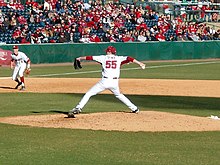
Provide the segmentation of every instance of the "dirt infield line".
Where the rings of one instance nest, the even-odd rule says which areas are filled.
[[[139,95],[155,95],[178,96],[186,96],[207,97],[213,97],[220,98],[220,80],[184,80],[162,79],[120,79],[120,86],[122,93],[126,94]],[[24,92],[43,93],[85,93],[89,89],[97,82],[101,79],[97,78],[40,78],[26,78],[26,86],[27,90]],[[0,89],[0,93],[15,92],[20,92],[19,90],[11,89],[16,86],[15,82],[11,80],[6,79],[1,81]],[[109,94],[111,93],[108,91],[101,92],[105,94]],[[80,84],[80,88],[73,88],[79,85]],[[132,83],[132,88],[130,87]]]

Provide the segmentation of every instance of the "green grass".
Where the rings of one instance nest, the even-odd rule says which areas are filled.
[[[203,64],[197,65],[193,65],[193,63],[203,63],[201,62],[196,61],[192,62],[144,62],[147,64],[147,68],[145,70],[137,69],[132,68],[138,68],[137,64],[122,65],[121,78],[132,78],[153,79],[185,79],[208,80],[220,80],[220,61],[215,61],[218,63]],[[31,77],[43,75],[54,74],[59,74],[61,75],[49,76],[45,77],[67,77],[71,78],[82,77],[101,78],[101,65],[94,65],[84,62],[83,65],[83,69],[79,70],[74,70],[71,64],[64,66],[44,66],[40,67],[33,66],[32,68]],[[6,77],[11,76],[11,70],[7,67],[2,67],[0,70],[0,77]],[[192,65],[182,66],[182,64],[190,64]],[[172,66],[174,65],[181,65],[179,66]],[[129,70],[122,70],[124,69],[131,69]],[[93,73],[90,71],[96,71]],[[66,74],[63,73],[70,73]]]
[[[53,165],[86,164],[132,164],[166,165],[169,164],[191,165],[204,164],[217,164],[220,160],[219,156],[220,152],[220,132],[169,132],[159,133],[137,132],[102,131],[42,128],[38,128],[23,126],[17,126],[5,124],[0,124],[0,130],[1,134],[0,139],[0,160],[1,164],[8,165],[20,164],[25,165],[33,164],[40,165],[49,164]],[[29,93],[0,93],[1,116],[32,115],[54,113],[65,113],[77,103],[83,94],[51,94]],[[137,96],[127,95],[132,101],[141,106],[141,110],[150,110],[171,112],[203,116],[207,116],[211,114],[216,115],[220,114],[220,98],[181,97],[161,96]],[[115,99],[113,95],[98,95],[93,97],[84,109],[84,113],[113,111],[128,110],[125,106]]]
[[[0,165],[7,165],[85,165],[97,164],[104,165],[140,165],[217,165],[220,161],[220,131],[202,132],[165,132],[161,133],[145,132],[94,131],[90,130],[70,129],[38,128],[34,127],[10,125],[0,123]],[[0,93],[0,116],[35,115],[40,114],[61,113],[65,113],[75,106],[81,98],[83,94],[63,93],[59,94],[27,93],[19,93]],[[220,98],[192,97],[168,96],[127,95],[127,97],[140,107],[142,111],[149,110],[179,113],[200,116],[220,115]],[[157,68],[153,68],[153,66],[169,65],[187,63],[194,63],[192,62],[149,62],[147,70],[127,70],[121,72],[121,78],[147,78],[186,79],[209,80],[220,80],[220,63],[199,65]],[[32,67],[32,76],[37,75],[71,73],[75,74],[62,76],[51,76],[54,77],[100,77],[100,73],[82,73],[78,74],[78,72],[100,70],[100,65],[83,65],[83,70],[74,71],[71,65],[63,66]],[[129,109],[120,102],[112,95],[101,95],[93,96],[84,109],[84,113],[103,112],[126,110]],[[0,77],[7,77],[11,75],[11,70],[6,67],[0,67]],[[136,68],[136,65],[131,64],[123,66],[123,68]]]
[[[74,107],[78,103],[82,96],[82,94],[58,94],[24,93],[0,93],[0,99],[1,111],[0,116],[6,116],[27,115],[52,113],[56,113],[58,112],[63,113],[67,112]],[[130,95],[125,95],[137,105],[138,105],[141,110],[148,110],[170,112],[193,115],[198,116],[220,115],[220,98],[193,97],[161,96]],[[102,94],[92,97],[84,109],[84,113],[103,112],[120,111],[122,110],[129,111],[129,109],[111,94],[107,95]]]
[[[214,165],[218,164],[220,160],[219,156],[220,152],[220,144],[219,140],[220,132],[203,132],[197,133],[183,132],[179,133],[175,132],[155,133],[148,133],[140,132],[136,133],[105,131],[93,131],[89,130],[85,131],[81,130],[61,129],[35,128],[0,124],[1,135],[0,138],[0,158],[1,164],[8,165],[20,164],[24,165],[28,165],[32,164],[41,165],[49,164],[54,165],[71,165],[76,164],[80,165],[89,164],[112,164],[129,165],[138,164],[161,165],[174,164],[183,165],[187,164],[194,165],[207,165],[205,164]]]

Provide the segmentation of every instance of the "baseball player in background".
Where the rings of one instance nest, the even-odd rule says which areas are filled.
[[[13,71],[12,80],[16,81],[17,83],[17,87],[16,85],[15,89],[18,89],[19,86],[21,86],[20,90],[25,90],[24,75],[24,73],[27,69],[30,73],[30,65],[31,61],[30,60],[26,55],[25,53],[19,51],[19,47],[16,45],[14,46],[13,47],[13,52],[11,56],[12,60],[11,61],[11,69],[15,69]],[[20,77],[20,82],[18,78],[18,77]]]
[[[115,47],[111,46],[108,46],[106,50],[106,55],[94,56],[87,56],[79,57],[76,59],[80,61],[83,60],[92,60],[97,62],[101,64],[102,66],[102,79],[96,84],[85,94],[81,100],[76,106],[76,107],[69,111],[68,116],[68,117],[72,118],[76,117],[73,115],[80,113],[82,113],[81,112],[83,108],[89,100],[91,96],[93,96],[107,89],[111,91],[115,96],[117,98],[125,104],[130,109],[132,113],[138,113],[139,111],[138,107],[132,103],[129,99],[120,92],[119,85],[119,81],[120,71],[121,65],[132,62],[137,64],[143,69],[145,69],[145,64],[129,56],[117,56]]]

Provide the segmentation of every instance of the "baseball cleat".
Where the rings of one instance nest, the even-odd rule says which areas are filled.
[[[20,90],[23,91],[25,90],[25,86],[22,86]]]
[[[22,85],[22,82],[19,82],[15,88],[16,89],[18,89],[19,86]]]
[[[75,118],[75,116],[73,112],[69,112],[68,114],[68,118]]]
[[[69,113],[77,114],[81,113],[82,109],[80,108],[75,108],[71,110],[70,109]]]
[[[70,110],[68,114],[68,118],[75,118],[75,114],[77,114],[81,113],[81,109],[79,108],[75,108],[71,110]]]
[[[131,111],[131,113],[139,113],[139,109],[135,109],[137,110]]]

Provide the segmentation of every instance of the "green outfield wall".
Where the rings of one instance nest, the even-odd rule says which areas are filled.
[[[220,58],[220,41],[214,41],[206,42],[202,41],[200,42],[156,42],[134,43],[135,42],[129,43],[100,43],[80,44],[76,43],[72,44],[49,44],[19,45],[20,50],[26,53],[30,58],[32,62],[36,64],[41,63],[55,63],[72,62],[74,58],[79,56],[94,55],[98,55],[105,54],[105,50],[107,46],[111,45],[116,47],[118,55],[128,55],[138,59],[142,61],[145,60],[170,60],[193,59]],[[12,45],[1,45],[0,48],[6,50],[12,50]]]

